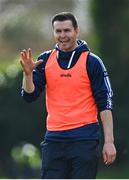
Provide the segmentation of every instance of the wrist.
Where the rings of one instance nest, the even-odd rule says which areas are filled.
[[[33,93],[35,89],[34,83],[33,82],[33,74],[32,73],[28,75],[27,76],[24,72],[23,74],[23,82],[22,86],[24,90],[28,93]]]
[[[111,140],[107,139],[104,141],[106,144],[110,143],[114,143],[114,139],[109,139]]]
[[[33,73],[25,74],[27,73],[23,72],[23,76],[26,78],[32,78]]]

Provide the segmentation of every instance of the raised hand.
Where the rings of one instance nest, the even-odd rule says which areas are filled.
[[[35,62],[34,61],[32,58],[32,52],[30,48],[28,50],[24,49],[20,54],[20,63],[22,67],[25,74],[26,76],[27,74],[27,76],[32,74],[33,70],[40,64],[44,61],[40,60]]]

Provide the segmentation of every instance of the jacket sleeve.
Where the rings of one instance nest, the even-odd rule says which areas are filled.
[[[105,67],[102,60],[97,56],[92,53],[89,53],[88,59],[87,62],[87,70],[91,84],[93,95],[95,99],[97,105],[98,111],[109,110],[107,109],[112,110],[112,100],[113,92],[111,86],[110,79],[109,81],[109,76]]]
[[[45,71],[45,66],[48,58],[51,52],[52,51],[48,51],[43,53],[38,57],[37,61],[41,59],[43,60],[43,63],[42,63],[37,67],[36,68],[33,72],[33,80],[35,87],[35,89],[33,93],[27,93],[22,87],[21,94],[21,95],[26,102],[31,102],[36,100],[40,95],[44,89],[45,87],[46,82]]]

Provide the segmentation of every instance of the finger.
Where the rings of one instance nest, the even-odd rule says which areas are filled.
[[[20,60],[20,63],[24,71],[24,61]]]
[[[25,52],[22,51],[20,54],[21,59],[24,61],[26,61],[27,60]]]
[[[116,155],[111,155],[110,159],[109,160],[109,164],[111,164],[115,161],[116,157]]]
[[[24,53],[22,51],[20,54],[21,59],[24,60]]]
[[[21,52],[23,52],[24,60],[27,60],[27,51],[25,49]]]
[[[28,50],[27,57],[28,59],[32,59],[32,51],[30,47]]]
[[[105,164],[107,161],[107,157],[106,153],[103,153],[103,160]]]
[[[106,163],[108,165],[110,165],[112,163],[112,159],[111,156],[108,156]]]
[[[43,60],[41,59],[37,61],[36,60],[35,65],[36,67],[42,63],[43,63]]]
[[[107,158],[107,160],[105,164],[109,165],[113,163],[115,160],[115,159],[114,155],[108,155]]]

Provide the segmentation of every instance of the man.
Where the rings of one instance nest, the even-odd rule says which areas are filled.
[[[99,143],[99,123],[97,117],[99,112],[102,123],[104,132],[104,144],[102,152],[103,156],[103,160],[106,165],[109,165],[113,163],[116,157],[116,150],[114,144],[112,111],[112,91],[107,72],[101,59],[89,51],[86,42],[77,39],[79,35],[79,28],[76,19],[73,14],[66,12],[58,13],[53,17],[52,22],[54,37],[57,43],[54,49],[43,53],[38,57],[38,61],[34,62],[32,59],[32,54],[31,49],[21,51],[21,60],[20,60],[23,70],[23,79],[22,96],[27,102],[31,102],[37,99],[44,88],[46,87],[46,103],[48,115],[47,116],[47,129],[44,140],[41,144],[43,157],[42,164],[42,178],[47,179],[84,179],[92,179],[96,178],[99,155],[98,149]]]

